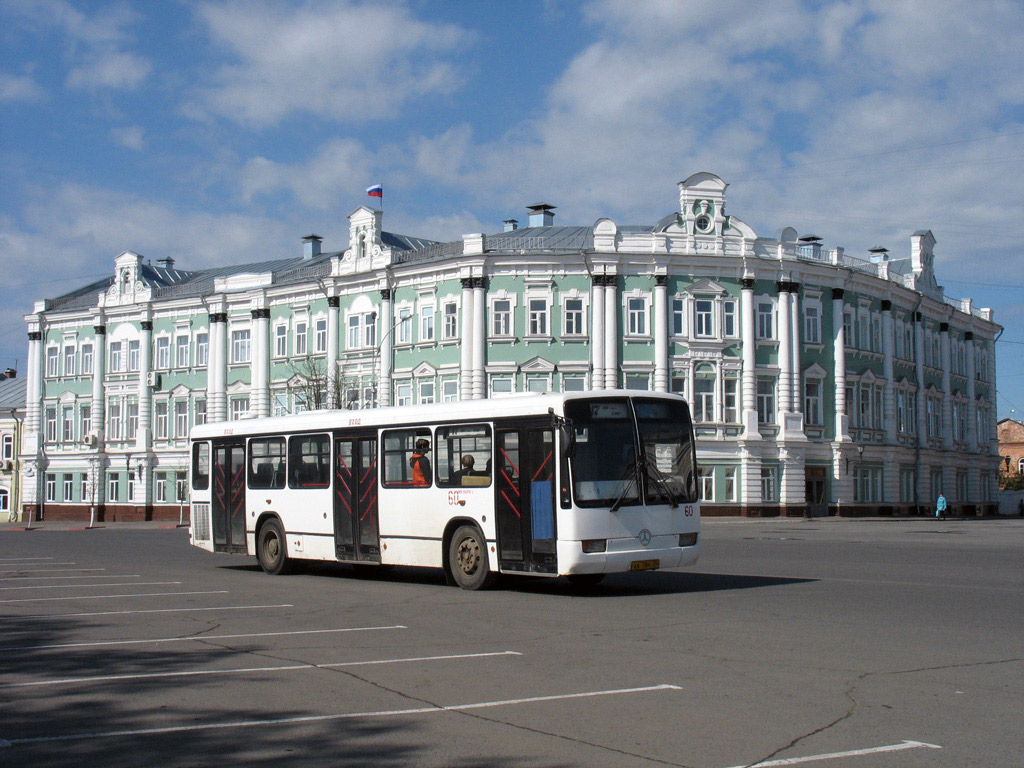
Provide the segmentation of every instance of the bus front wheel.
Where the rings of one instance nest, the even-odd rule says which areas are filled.
[[[448,558],[449,571],[453,580],[459,587],[469,590],[478,590],[492,586],[496,576],[490,569],[488,561],[486,540],[475,526],[460,526],[454,533],[449,543]]]
[[[256,548],[258,561],[262,569],[267,573],[273,575],[282,575],[288,573],[291,567],[291,562],[287,555],[287,546],[282,527],[279,521],[275,519],[270,519],[265,522],[259,531]]]

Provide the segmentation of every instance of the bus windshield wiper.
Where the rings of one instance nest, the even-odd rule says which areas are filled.
[[[655,461],[651,455],[647,453],[645,461],[648,476],[661,488],[668,498],[670,507],[673,508],[678,508],[678,502],[670,487],[670,485],[665,476],[657,467]]]
[[[628,492],[633,484],[637,482],[637,469],[639,468],[634,465],[629,465],[621,478],[625,483],[622,492],[616,500],[611,506],[609,511],[614,512],[618,510],[625,500]],[[632,477],[626,477],[632,472]]]

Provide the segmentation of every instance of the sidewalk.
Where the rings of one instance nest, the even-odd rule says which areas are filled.
[[[28,532],[43,531],[74,531],[112,529],[127,530],[131,529],[146,530],[167,530],[180,528],[176,522],[170,521],[106,522],[99,522],[90,528],[88,521],[70,521],[66,520],[50,521],[44,520],[42,521],[33,521],[31,527],[24,521],[0,523],[0,533],[11,531]],[[189,526],[188,522],[180,526],[181,530],[186,530]]]

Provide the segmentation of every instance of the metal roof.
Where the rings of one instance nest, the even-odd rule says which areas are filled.
[[[26,406],[26,393],[27,379],[21,378],[8,379],[0,380],[0,412],[15,410],[24,410]]]

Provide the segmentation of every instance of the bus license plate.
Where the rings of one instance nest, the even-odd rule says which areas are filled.
[[[632,561],[630,567],[630,571],[645,570],[649,570],[658,569],[660,566],[660,560],[656,559],[652,559],[650,560],[644,560]]]

